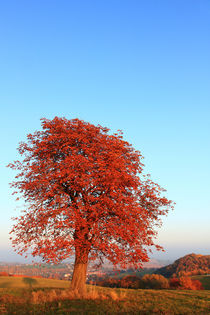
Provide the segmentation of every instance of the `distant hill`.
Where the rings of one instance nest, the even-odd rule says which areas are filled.
[[[169,264],[172,263],[172,260],[164,260],[154,259],[150,259],[149,262],[143,263],[143,268],[160,268]]]
[[[210,255],[205,255],[207,256],[201,255],[197,255],[193,253],[191,254],[190,254],[180,258],[173,263],[164,267],[162,267],[156,270],[156,273],[164,276],[169,278],[170,277],[188,276],[193,275],[210,274]]]
[[[143,269],[155,269],[160,268],[167,265],[173,261],[171,260],[163,260],[151,258],[148,262],[143,262]],[[113,264],[107,260],[105,260],[102,267],[102,270],[105,271],[109,270],[113,270]],[[124,270],[128,270],[133,269],[135,272],[135,270],[132,265],[127,267]],[[89,269],[91,269],[91,265],[89,265]],[[122,268],[120,266],[119,269],[123,270]]]

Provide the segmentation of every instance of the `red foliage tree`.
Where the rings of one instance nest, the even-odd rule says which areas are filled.
[[[170,288],[175,289],[193,290],[203,290],[203,287],[200,281],[198,280],[192,279],[188,277],[182,277],[178,278],[171,278],[169,281]]]
[[[192,283],[193,281],[193,286],[195,290],[204,290],[202,283],[198,280],[194,280],[193,278]]]
[[[201,282],[199,280],[195,280],[188,277],[180,277],[180,287],[181,289],[192,290],[202,290],[203,288]]]
[[[104,256],[115,265],[119,264],[123,267],[132,264],[141,268],[143,261],[148,261],[148,251],[152,245],[159,249],[163,249],[152,241],[156,235],[155,228],[161,224],[160,215],[166,215],[169,209],[173,207],[172,202],[161,195],[162,189],[147,176],[142,174],[143,168],[141,152],[135,150],[128,142],[124,141],[120,131],[110,136],[109,129],[100,126],[96,126],[77,119],[68,120],[56,117],[52,120],[42,119],[42,130],[28,135],[26,143],[21,143],[18,149],[23,159],[7,165],[18,172],[16,180],[10,185],[15,189],[14,193],[21,193],[26,202],[27,207],[23,210],[23,214],[18,218],[11,232],[14,246],[21,255],[29,250],[34,257],[38,255],[48,262],[57,262],[75,254],[75,262],[72,283],[72,288],[84,293],[86,276],[87,264],[90,259],[103,262]]]

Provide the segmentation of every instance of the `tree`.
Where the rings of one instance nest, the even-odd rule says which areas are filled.
[[[20,193],[25,200],[26,204],[22,216],[15,218],[16,222],[11,232],[13,245],[21,255],[30,250],[33,256],[41,256],[44,261],[57,263],[75,254],[75,261],[72,282],[72,288],[84,294],[85,288],[87,265],[89,260],[96,260],[102,264],[105,257],[115,265],[141,267],[143,262],[149,260],[148,255],[151,246],[162,249],[159,245],[154,244],[153,240],[156,236],[156,227],[161,225],[160,215],[166,215],[169,209],[173,207],[172,202],[161,195],[163,189],[151,181],[150,177],[143,174],[142,154],[123,139],[121,130],[111,135],[108,128],[93,125],[78,119],[69,120],[56,117],[52,120],[42,119],[42,130],[28,135],[26,142],[20,143],[18,150],[22,157],[22,161],[16,161],[7,166],[18,171],[16,179],[11,185],[14,189],[13,193]]]

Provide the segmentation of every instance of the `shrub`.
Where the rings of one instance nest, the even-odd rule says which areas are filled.
[[[177,278],[173,278],[169,279],[169,287],[172,289],[178,289],[180,286],[180,280]]]
[[[119,288],[120,286],[120,280],[111,278],[106,278],[108,279],[104,279],[96,282],[97,285],[105,287],[115,288]]]
[[[169,284],[168,279],[167,280],[164,276],[156,274],[147,274],[142,277],[143,285],[145,289],[165,289],[169,288]]]
[[[203,288],[201,282],[198,280],[194,280],[188,277],[181,277],[179,278],[172,278],[169,280],[169,284],[171,289],[176,289],[193,290],[203,290]]]
[[[199,290],[203,289],[202,285],[199,280],[192,280],[191,278],[187,277],[180,277],[180,281],[181,289],[195,290]]]
[[[204,290],[204,289],[201,282],[198,280],[192,280],[195,288],[195,290]]]
[[[118,279],[110,278],[97,281],[96,282],[97,285],[100,286],[108,287],[113,288],[126,288],[137,289],[145,287],[143,285],[143,284],[142,280],[138,277],[134,275],[128,275],[120,279]]]
[[[141,282],[142,282],[140,278],[134,275],[130,275],[123,277],[120,281],[120,287],[123,288],[129,288],[136,289],[141,288]]]

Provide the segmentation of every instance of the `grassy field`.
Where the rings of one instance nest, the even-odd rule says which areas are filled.
[[[42,279],[36,279],[37,283],[30,289],[28,284],[23,282],[23,278],[0,277],[0,314],[17,314],[21,315],[32,314],[113,314],[181,314],[179,315],[187,314],[210,314],[210,291],[206,290],[200,291],[170,290],[142,290],[114,289],[91,286],[87,286],[87,296],[81,299],[74,295],[68,290],[69,282],[65,281]]]
[[[32,283],[32,288],[36,289],[39,288],[69,288],[70,284],[68,281],[62,280],[51,279],[39,278],[34,278],[35,282],[36,283]],[[27,285],[27,281],[23,281],[24,277],[0,277],[0,291],[2,287],[3,288],[24,288],[26,289],[30,287],[28,283]],[[26,276],[25,278],[27,278],[31,279],[31,278]]]

